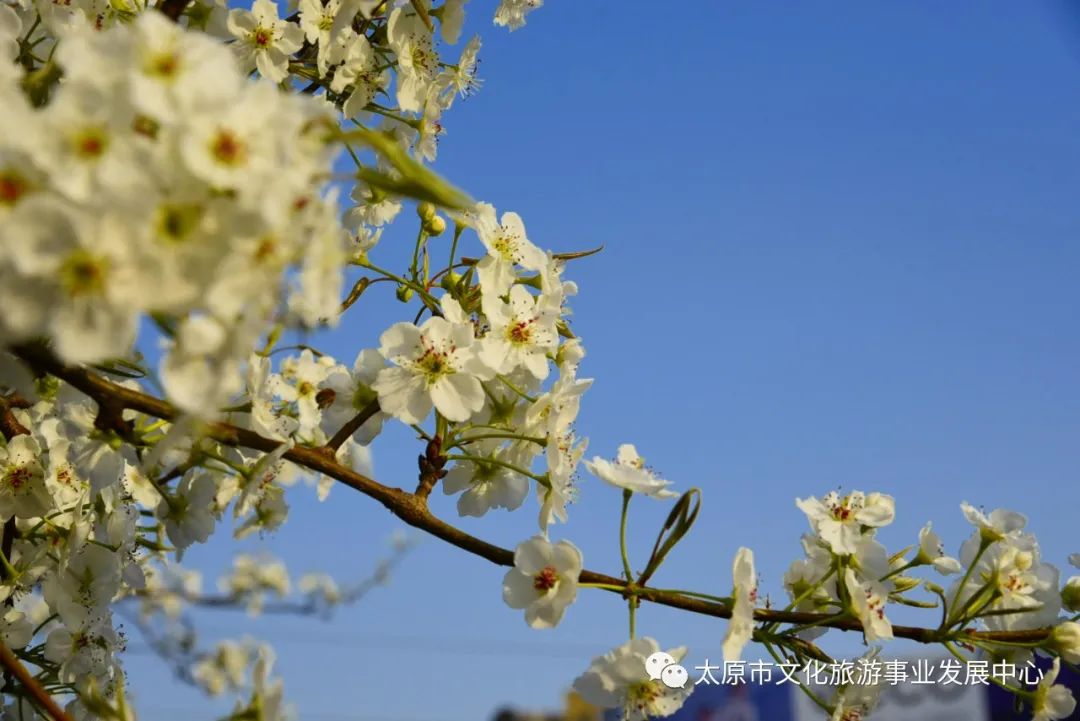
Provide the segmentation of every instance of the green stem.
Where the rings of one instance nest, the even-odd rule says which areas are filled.
[[[620,533],[619,538],[621,559],[626,580],[629,584],[633,581],[633,577],[627,549],[626,536],[628,513],[629,504],[633,494],[632,490],[624,489],[623,495],[620,525]]]
[[[534,443],[543,447],[547,446],[547,439],[510,433],[487,433],[485,434],[472,435],[460,438],[450,447],[456,447],[469,442],[474,441],[490,439],[500,439],[517,440]]]
[[[516,472],[520,474],[546,484],[547,480],[545,477],[532,473],[513,464],[490,457],[482,457],[462,454],[446,455],[447,460],[471,462],[478,465],[490,464],[499,466]]]
[[[530,403],[536,403],[536,398],[529,395],[504,376],[500,374],[496,377],[518,395],[522,398]]]
[[[955,609],[958,603],[959,599],[975,568],[983,555],[992,543],[992,541],[988,542],[984,539],[980,541],[980,546],[975,556],[969,565],[960,583],[957,588],[956,593],[949,608]],[[951,619],[943,628],[952,624]]]

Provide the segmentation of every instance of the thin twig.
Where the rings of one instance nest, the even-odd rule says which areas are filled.
[[[381,410],[377,398],[371,401],[352,418],[341,427],[327,443],[325,447],[336,453],[343,443],[358,430],[371,418]]]
[[[0,662],[6,671],[16,678],[37,704],[40,708],[44,709],[54,721],[73,721],[72,717],[65,712],[31,674],[6,644],[0,641]]]

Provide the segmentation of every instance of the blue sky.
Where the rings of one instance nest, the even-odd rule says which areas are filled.
[[[957,508],[962,501],[1023,511],[1055,563],[1080,548],[1075,515],[1080,499],[1080,332],[1077,328],[1080,212],[1080,19],[1055,2],[988,0],[873,2],[549,2],[512,36],[487,24],[495,3],[473,0],[471,27],[484,35],[483,90],[448,113],[437,168],[481,199],[521,213],[534,242],[561,251],[605,245],[603,255],[574,263],[568,273],[581,286],[573,323],[590,352],[580,373],[596,379],[578,422],[594,453],[611,456],[627,440],[680,488],[703,488],[705,509],[693,533],[655,580],[659,585],[726,594],[736,547],[753,547],[765,590],[775,595],[806,523],[793,500],[836,488],[888,491],[897,499],[898,519],[880,537],[893,550],[913,542],[922,523],[931,519],[953,553],[969,531]],[[585,592],[556,631],[533,632],[499,598],[503,570],[426,538],[384,588],[330,622],[274,618],[251,624],[235,613],[205,617],[209,637],[249,632],[277,643],[287,693],[307,720],[452,721],[488,718],[497,706],[552,707],[590,657],[626,640],[625,614],[615,596]],[[345,579],[362,577],[375,564],[397,522],[372,502],[342,486],[322,506],[298,488],[289,525],[278,535],[244,544],[285,558],[293,570],[326,569]],[[618,492],[586,478],[569,524],[552,532],[578,543],[590,568],[617,572]],[[210,706],[146,654],[128,660],[145,719],[209,717]],[[648,607],[639,613],[639,630],[669,646],[688,644],[692,662],[719,657],[724,622]],[[346,361],[406,312],[373,292],[327,349]],[[418,447],[407,433],[391,431],[374,446],[377,479],[412,488]],[[535,505],[460,524],[469,531],[509,547],[535,532]],[[633,507],[634,553],[643,560],[667,505],[644,498]],[[190,552],[191,564],[217,572],[233,545],[219,542]],[[392,259],[410,239],[409,220],[377,250]],[[435,493],[435,512],[455,520],[454,501]],[[846,637],[832,647],[858,654],[858,638]]]

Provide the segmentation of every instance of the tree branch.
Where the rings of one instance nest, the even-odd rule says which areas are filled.
[[[39,707],[45,710],[54,721],[73,721],[72,717],[67,714],[29,672],[8,646],[0,640],[0,662],[6,671],[16,678],[27,691]]]
[[[177,22],[190,2],[190,0],[163,0],[159,6],[160,12],[173,21]]]
[[[329,476],[379,502],[401,520],[463,550],[502,566],[513,566],[513,552],[466,533],[433,515],[428,508],[424,497],[397,488],[384,485],[341,464],[323,448],[294,447],[284,453],[284,458],[311,471]],[[81,367],[66,366],[47,350],[34,346],[17,346],[11,350],[31,366],[60,378],[101,403],[117,405],[165,420],[174,420],[180,415],[179,411],[163,400],[115,384]],[[584,569],[579,576],[582,583],[601,584],[607,590],[625,597],[630,595],[657,604],[718,618],[731,618],[730,605],[694,598],[681,593],[640,586],[620,578]],[[762,623],[811,624],[847,631],[862,632],[863,626],[855,619],[835,619],[832,614],[782,611],[761,608],[755,610],[754,619]],[[251,431],[215,421],[206,425],[205,434],[220,443],[270,452],[280,446],[282,442],[263,437]],[[1048,637],[1050,628],[1018,631],[967,631],[959,640],[990,642],[1039,643]],[[924,643],[937,643],[945,638],[939,629],[893,625],[894,636]]]
[[[325,447],[330,449],[335,452],[340,448],[342,444],[358,430],[371,418],[381,410],[377,398],[367,404],[361,411],[342,426],[327,443]]]

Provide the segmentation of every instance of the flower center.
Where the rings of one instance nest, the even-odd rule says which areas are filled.
[[[25,177],[13,169],[0,170],[0,205],[9,207],[13,207],[21,198],[31,190],[30,184]]]
[[[146,66],[146,72],[150,75],[165,79],[171,79],[176,75],[180,67],[180,57],[174,52],[161,52],[152,56],[149,60]]]
[[[258,48],[263,49],[269,48],[271,46],[273,38],[273,33],[271,29],[260,26],[253,31],[251,36],[253,44]]]
[[[831,514],[835,520],[842,522],[847,522],[854,519],[854,516],[858,508],[853,506],[852,499],[848,496],[831,505],[829,508]]]
[[[105,260],[93,256],[87,251],[79,249],[68,256],[62,264],[60,270],[61,282],[71,296],[98,294],[104,289],[105,281]]]
[[[651,710],[656,701],[663,695],[663,691],[659,686],[658,682],[650,681],[641,681],[628,685],[626,697],[626,704],[628,708],[632,708],[643,713]]]
[[[157,214],[157,229],[158,237],[168,242],[180,242],[188,239],[197,226],[202,214],[202,210],[200,206],[193,204],[165,204],[159,207]]]
[[[108,145],[108,136],[101,127],[86,127],[73,136],[71,145],[76,156],[84,160],[95,160],[103,155]]]
[[[13,492],[18,492],[23,485],[29,481],[31,473],[26,466],[11,468],[6,476],[5,480],[11,488]]]
[[[237,166],[242,164],[246,158],[246,148],[242,140],[234,133],[227,129],[220,129],[211,142],[211,153],[216,160],[223,165],[232,166]]]
[[[554,588],[558,583],[558,575],[556,569],[551,566],[545,566],[534,578],[534,587],[537,591],[546,592]]]
[[[507,339],[512,343],[516,345],[525,345],[531,342],[532,336],[532,329],[533,319],[525,321],[518,321],[508,326],[506,333]]]
[[[518,242],[516,235],[509,231],[504,227],[493,243],[493,247],[500,257],[509,262],[515,263],[519,261]]]

